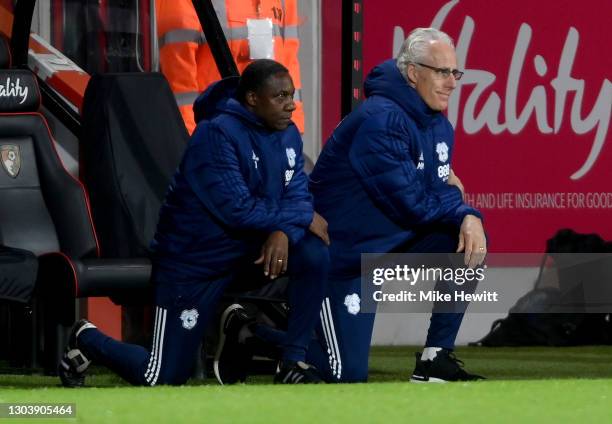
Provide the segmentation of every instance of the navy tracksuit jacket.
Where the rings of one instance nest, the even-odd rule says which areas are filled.
[[[236,80],[227,78],[210,87],[196,103],[196,107],[206,108],[203,114],[206,118],[197,128],[190,140],[182,161],[171,185],[161,210],[159,222],[152,246],[155,256],[155,280],[161,283],[179,283],[197,281],[218,276],[231,270],[252,242],[261,240],[274,230],[282,230],[288,235],[291,244],[296,244],[304,235],[313,217],[312,197],[308,191],[307,177],[303,171],[302,142],[296,126],[292,124],[284,131],[269,131],[257,118],[230,95]]]

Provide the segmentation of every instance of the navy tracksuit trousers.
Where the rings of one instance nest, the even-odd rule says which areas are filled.
[[[375,316],[375,313],[357,313],[346,304],[347,297],[361,296],[361,276],[346,280],[334,280],[330,277],[328,285],[328,293],[323,302],[320,314],[320,322],[317,328],[318,342],[309,349],[307,361],[319,368],[328,382],[362,382],[367,380],[368,372],[368,360]],[[431,318],[425,346],[452,349],[468,303],[454,307],[455,313],[436,313],[436,303]],[[454,231],[435,231],[422,235],[397,251],[397,253],[448,253],[455,252],[458,244],[458,234]],[[436,284],[436,289],[442,292],[449,292],[454,284]]]
[[[233,276],[225,276],[219,279],[191,284],[156,284],[156,308],[152,350],[148,350],[140,346],[119,342],[94,329],[85,330],[79,335],[78,344],[88,358],[111,369],[134,385],[184,384],[191,375],[199,353],[198,349],[211,315]],[[287,273],[289,277],[288,298],[290,309],[288,328],[283,338],[283,361],[304,361],[307,349],[318,320],[320,306],[325,293],[329,263],[328,249],[319,238],[308,232],[296,245],[290,247]],[[251,266],[245,257],[245,266]]]

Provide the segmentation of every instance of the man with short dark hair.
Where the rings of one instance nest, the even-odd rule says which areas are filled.
[[[83,385],[84,373],[91,360],[105,365],[134,385],[183,384],[190,377],[207,324],[222,294],[237,272],[255,264],[260,275],[273,279],[286,272],[289,276],[288,301],[290,308],[287,331],[282,338],[283,357],[275,383],[315,383],[321,381],[316,370],[305,363],[306,350],[318,318],[329,266],[327,224],[313,209],[303,165],[301,137],[292,120],[294,86],[286,68],[273,60],[258,60],[248,66],[242,76],[225,79],[210,86],[198,101],[204,120],[197,126],[167,193],[152,246],[156,311],[152,351],[118,342],[98,331],[93,324],[83,319],[75,325],[67,348],[59,367],[59,374],[65,386]],[[221,338],[225,340],[227,327],[234,327],[233,337],[249,322],[241,305],[232,305],[224,312]],[[215,372],[222,383],[231,383],[245,379],[237,370],[215,364]],[[252,278],[259,278],[254,271]]]
[[[325,369],[329,381],[366,381],[368,371],[368,357],[375,314],[360,312],[361,292],[361,253],[440,253],[465,252],[465,264],[474,267],[482,263],[486,253],[486,241],[480,213],[463,202],[463,187],[450,167],[453,148],[454,130],[441,112],[447,108],[449,98],[462,74],[457,68],[454,46],[447,34],[432,28],[419,28],[412,32],[404,43],[397,60],[389,60],[374,68],[365,81],[366,101],[339,124],[326,144],[310,177],[310,187],[315,199],[315,208],[329,223],[331,264],[327,296],[321,315],[320,338],[329,357],[315,365],[321,370]],[[434,309],[424,350],[417,354],[417,363],[411,380],[422,382],[472,380],[480,377],[466,372],[452,352],[463,313],[436,313]]]

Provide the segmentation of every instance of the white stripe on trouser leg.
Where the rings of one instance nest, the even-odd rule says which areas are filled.
[[[159,359],[156,370],[154,379],[151,383],[152,386],[155,385],[158,379],[162,363],[163,351],[163,345],[165,330],[166,319],[167,311],[163,309],[163,314],[161,330],[159,346]]]
[[[337,360],[336,355],[333,349],[333,343],[330,334],[329,325],[326,312],[325,301],[323,301],[321,306],[321,310],[320,315],[322,328],[326,339],[327,351],[331,372],[332,370],[332,375],[336,375],[337,367]]]
[[[336,337],[332,335],[333,322],[333,318],[331,313],[331,309],[329,305],[329,298],[326,298],[323,303],[323,312],[325,319],[325,323],[329,341],[329,345],[331,349],[331,353],[334,359],[334,366],[332,370],[332,374],[337,378],[340,379],[340,364],[341,362],[340,353],[336,343],[334,343],[334,337]]]
[[[329,297],[325,299],[326,308],[325,308],[328,314],[328,318],[330,330],[330,335],[333,342],[333,347],[334,347],[338,362],[338,367],[336,376],[339,380],[341,378],[342,370],[342,366],[341,355],[336,336],[332,313],[329,301]]]
[[[332,373],[337,379],[341,379],[341,360],[340,353],[336,339],[331,310],[329,303],[329,298],[326,298],[322,304],[323,326],[326,336],[327,342],[329,347],[328,352],[330,355],[330,364],[333,357]]]
[[[147,369],[145,373],[145,377],[147,379],[153,368],[153,363],[155,359],[157,350],[157,340],[158,342],[160,328],[159,327],[159,322],[161,317],[160,308],[156,306],[155,316],[154,327],[153,331],[154,335],[150,357]]]
[[[161,325],[162,309],[158,307],[156,309],[156,313],[154,331],[154,338],[153,345],[147,370],[145,374],[145,378],[148,382],[151,375],[156,366],[157,360],[158,349],[159,337],[161,330]]]
[[[165,324],[166,311],[162,308],[157,308],[153,352],[152,350],[149,367],[150,368],[145,375],[146,383],[153,384],[151,383],[159,369],[161,361],[161,352],[163,345],[163,336]]]
[[[322,303],[322,307],[320,312],[321,326],[325,337],[325,341],[327,348],[327,352],[330,368],[335,376],[336,366],[336,360],[335,355],[332,350],[332,343],[329,336],[327,324],[326,320],[326,316],[324,313],[324,303]]]
[[[335,377],[337,370],[337,359],[335,353],[333,349],[333,343],[329,334],[329,327],[327,321],[326,314],[322,308],[321,314],[322,326],[323,330],[326,340],[327,348],[327,352],[330,365],[330,370]]]

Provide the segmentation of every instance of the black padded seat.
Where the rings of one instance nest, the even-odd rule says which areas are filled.
[[[9,42],[7,38],[1,35],[0,36],[0,69],[9,69],[12,65],[12,59]]]

